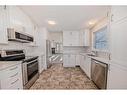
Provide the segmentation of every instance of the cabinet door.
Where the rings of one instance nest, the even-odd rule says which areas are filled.
[[[127,89],[127,68],[118,66],[119,65],[110,65],[110,69],[108,73],[107,89]]]
[[[80,31],[79,34],[79,46],[84,46],[85,45],[84,42],[85,38],[85,34],[84,31]]]
[[[84,60],[84,56],[82,54],[81,56],[81,60],[80,65],[81,69],[85,72]]]
[[[85,72],[90,79],[91,77],[91,58],[89,58],[86,54],[85,63]]]
[[[80,66],[81,59],[81,55],[76,55],[76,66]]]
[[[63,31],[63,46],[71,46],[72,45],[71,40],[71,35],[69,31]]]
[[[73,31],[75,32],[72,32],[71,40],[72,46],[79,46],[79,32],[77,31]]]
[[[127,17],[127,6],[112,6],[111,11],[112,21],[115,22],[124,18]]]
[[[83,56],[83,61],[84,71],[87,75],[88,74],[87,71],[88,71],[87,62],[86,63],[87,59],[86,61],[86,55]]]
[[[3,7],[5,6],[0,6],[0,19],[1,17],[0,22],[0,44],[7,44],[8,42],[8,41],[7,38],[8,40],[7,33],[7,10]]]
[[[66,67],[75,67],[76,61],[75,57],[76,59],[76,55],[70,54],[64,54],[63,57],[63,66]]]
[[[69,65],[69,55],[65,54],[63,56],[63,65],[64,67],[68,67]]]
[[[70,57],[69,61],[70,59],[70,64],[69,62],[70,67],[75,67],[76,63],[76,55],[72,54],[70,54],[69,59]]]
[[[41,73],[44,69],[43,65],[44,63],[44,55],[40,55],[39,58],[39,73]]]
[[[127,39],[127,35],[126,37],[127,33],[127,27],[126,29],[127,25],[127,18],[111,25],[111,32],[110,30],[111,35],[110,33],[111,37],[110,39],[111,41],[110,45],[111,43],[111,59],[119,62],[120,61],[121,61],[121,65],[127,65],[126,63],[127,61],[127,57],[126,59],[127,53],[127,49],[126,51],[127,47],[126,43]]]
[[[83,40],[84,42],[84,46],[90,46],[90,33],[89,29],[86,29],[83,35],[84,36]]]
[[[63,46],[79,46],[79,35],[78,31],[64,31],[63,34]]]
[[[90,32],[87,28],[85,31],[80,31],[79,34],[79,46],[90,46]]]

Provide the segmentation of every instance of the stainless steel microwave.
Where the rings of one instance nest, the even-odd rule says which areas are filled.
[[[20,42],[25,43],[33,42],[34,40],[34,38],[30,35],[23,33],[21,33],[16,31],[12,28],[8,28],[7,30],[8,34],[8,41],[16,41]]]

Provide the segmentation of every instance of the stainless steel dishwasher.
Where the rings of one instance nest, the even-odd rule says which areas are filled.
[[[99,89],[106,89],[107,87],[107,79],[108,65],[105,63],[101,62],[94,59],[92,59],[91,70],[91,78],[92,80],[96,85]]]

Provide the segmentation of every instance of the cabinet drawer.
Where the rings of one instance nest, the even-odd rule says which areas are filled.
[[[22,72],[21,69],[21,64],[17,65],[16,65],[8,68],[2,71],[2,77],[3,79],[7,78],[14,77],[20,73]]]
[[[1,81],[1,88],[4,89],[19,89],[20,88],[21,90],[22,86],[22,79],[21,75],[19,75],[15,76],[15,77],[2,80]]]

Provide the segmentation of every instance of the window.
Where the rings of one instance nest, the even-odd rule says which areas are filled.
[[[105,27],[101,29],[94,33],[94,48],[96,49],[103,50],[108,49],[107,40],[107,27]]]

